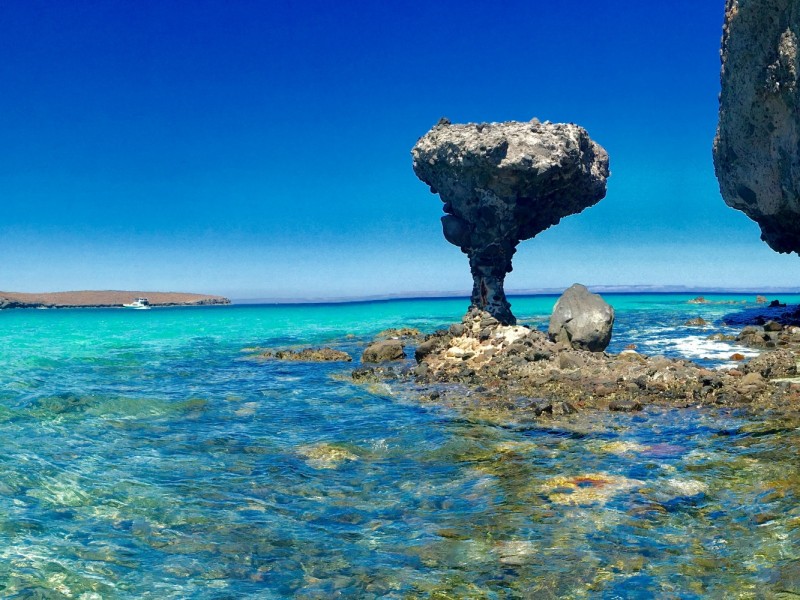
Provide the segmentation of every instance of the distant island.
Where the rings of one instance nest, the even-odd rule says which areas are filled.
[[[30,293],[4,292],[0,291],[0,309],[27,308],[120,308],[125,304],[131,303],[135,298],[146,298],[151,306],[189,306],[226,305],[231,303],[230,299],[220,296],[174,292],[114,291],[72,291],[49,293]]]

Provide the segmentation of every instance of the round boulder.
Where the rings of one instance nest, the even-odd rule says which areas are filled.
[[[558,299],[551,316],[548,333],[551,341],[568,343],[575,349],[588,350],[594,352],[601,352],[605,350],[610,342],[615,317],[613,308],[598,295],[592,293],[584,286],[580,284],[574,284]]]

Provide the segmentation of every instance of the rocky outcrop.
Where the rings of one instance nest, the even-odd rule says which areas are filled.
[[[468,255],[473,279],[472,306],[486,311],[503,324],[515,324],[503,287],[505,277],[512,269],[512,257],[520,240],[530,239],[568,215],[576,214],[600,201],[606,194],[606,180],[609,175],[608,156],[603,148],[591,140],[584,129],[574,124],[556,124],[535,120],[525,123],[520,122],[455,124],[443,119],[416,143],[412,151],[414,172],[444,201],[443,233],[446,239]]]
[[[388,361],[402,360],[405,358],[404,349],[404,345],[398,340],[386,340],[384,341],[379,341],[369,345],[364,351],[361,359],[363,363],[378,363]]]
[[[380,381],[390,385],[406,386],[413,380],[423,402],[431,401],[467,411],[472,418],[525,427],[532,419],[568,417],[577,410],[608,410],[616,412],[635,412],[656,405],[674,407],[727,406],[800,418],[800,382],[792,379],[800,346],[766,352],[734,369],[711,370],[685,360],[643,355],[629,348],[617,355],[572,348],[568,343],[551,341],[543,332],[525,327],[503,325],[484,311],[471,309],[460,323],[429,335],[416,365],[362,367],[353,371],[352,380],[366,385]]]
[[[767,349],[786,347],[795,348],[800,354],[800,327],[793,325],[778,325],[777,331],[772,327],[768,330],[763,326],[750,326],[744,327],[736,337],[736,341],[740,344],[754,348]]]
[[[727,0],[722,47],[722,63],[719,125],[714,145],[714,163],[723,198],[729,206],[742,211],[759,224],[763,240],[778,252],[800,252],[800,96],[798,42],[800,34],[800,4],[794,0]]]
[[[750,373],[758,373],[765,378],[777,378],[794,377],[797,373],[797,359],[792,351],[788,349],[780,349],[764,353],[750,360],[745,368],[745,372]]]
[[[283,361],[304,362],[352,362],[352,357],[346,352],[330,348],[306,348],[298,350],[287,350],[269,351],[259,354],[258,358],[274,359]]]
[[[399,328],[391,328],[383,330],[376,335],[376,340],[395,339],[412,340],[417,339],[422,337],[422,333],[419,329],[411,327],[403,327]]]
[[[688,327],[705,327],[709,324],[706,320],[701,317],[696,317],[685,321],[684,325]]]
[[[19,308],[36,308],[43,305],[40,303],[28,303],[22,302],[18,300],[5,297],[0,297],[0,310],[4,309]]]
[[[580,284],[575,284],[564,292],[555,305],[549,324],[548,334],[551,340],[568,344],[573,348],[595,352],[603,352],[610,343],[615,316],[613,308],[598,295],[592,293],[584,286]]]

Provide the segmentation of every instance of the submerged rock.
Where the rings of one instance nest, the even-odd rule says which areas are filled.
[[[276,359],[276,360],[306,362],[348,362],[352,361],[352,357],[345,352],[329,348],[306,348],[299,350],[288,350],[268,351],[258,355],[259,358]]]
[[[719,124],[714,146],[714,163],[723,198],[729,206],[742,211],[759,224],[763,240],[775,250],[784,253],[800,251],[800,98],[798,40],[800,29],[800,5],[794,0],[727,0],[723,40]]]
[[[503,287],[505,277],[512,269],[512,258],[520,241],[531,238],[569,215],[576,214],[600,201],[606,194],[606,180],[609,175],[607,152],[591,140],[584,129],[574,124],[541,123],[537,120],[525,123],[520,122],[455,124],[442,120],[416,143],[412,151],[414,172],[444,201],[443,233],[446,239],[468,255],[473,279],[472,306],[486,311],[503,324],[515,324]]]
[[[495,551],[498,557],[499,562],[505,565],[520,566],[531,563],[535,563],[537,559],[541,554],[541,549],[534,542],[526,540],[514,540],[512,541],[501,541],[496,544]]]
[[[419,329],[411,327],[402,327],[400,328],[390,328],[379,332],[376,336],[376,340],[391,339],[416,339],[422,337],[422,333]]]
[[[788,598],[800,596],[800,562],[796,561],[789,561],[775,568],[774,573],[771,579],[772,591],[775,592],[775,598]]]
[[[305,458],[308,465],[316,469],[334,469],[340,466],[344,462],[357,460],[359,457],[344,447],[326,443],[319,443],[321,444],[300,447],[297,452],[301,456]]]
[[[606,473],[588,473],[577,476],[557,476],[543,483],[542,490],[553,504],[576,505],[604,504],[618,494],[628,493],[634,489],[645,485],[643,481]]]
[[[573,348],[598,352],[604,351],[610,342],[614,320],[614,309],[603,300],[601,296],[592,293],[584,286],[580,284],[574,284],[562,294],[555,306],[550,320],[548,332],[551,340],[568,344]]]

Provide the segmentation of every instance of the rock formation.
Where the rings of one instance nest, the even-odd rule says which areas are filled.
[[[364,350],[361,361],[364,363],[377,363],[387,361],[403,360],[405,358],[404,349],[404,344],[398,340],[385,340],[372,343]]]
[[[512,269],[512,257],[520,241],[534,237],[566,216],[578,213],[605,197],[608,168],[608,156],[604,149],[590,139],[586,131],[577,125],[544,123],[537,121],[482,124],[452,124],[443,118],[412,149],[414,171],[444,202],[443,232],[446,239],[468,255],[473,279],[472,306],[488,312],[505,325],[516,323],[502,287],[505,277]]]
[[[304,348],[299,350],[288,350],[268,351],[258,354],[256,358],[271,359],[293,362],[352,362],[352,357],[344,351],[331,348]]]
[[[722,63],[719,125],[714,145],[714,163],[722,195],[728,205],[743,212],[761,226],[762,239],[778,252],[800,252],[800,96],[798,46],[800,31],[800,4],[795,0],[727,0],[722,46]]]
[[[793,377],[797,372],[797,358],[800,354],[800,327],[786,327],[780,332],[757,331],[760,347],[771,349],[759,356],[732,369],[711,370],[685,360],[639,354],[633,349],[626,349],[617,355],[572,348],[560,341],[551,341],[544,332],[522,326],[504,326],[484,311],[472,309],[463,317],[462,322],[432,333],[415,349],[416,367],[400,363],[362,366],[352,372],[353,381],[364,384],[379,382],[406,387],[412,377],[424,401],[434,401],[448,407],[464,410],[480,422],[490,421],[528,428],[532,419],[569,416],[577,410],[596,409],[626,412],[641,410],[650,405],[691,408],[728,406],[800,420],[800,383],[775,378]]]
[[[548,332],[552,341],[568,343],[574,349],[586,350],[594,352],[603,352],[610,343],[615,315],[612,307],[603,300],[601,296],[592,293],[584,286],[580,284],[574,284],[562,294],[555,306],[550,320]]]

